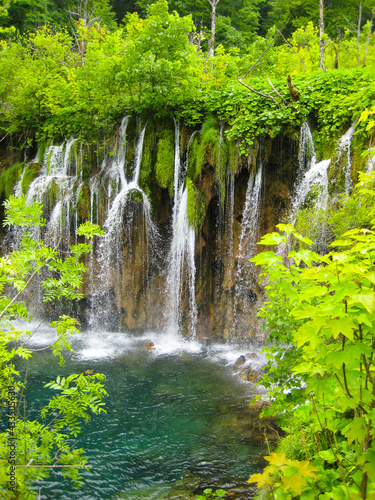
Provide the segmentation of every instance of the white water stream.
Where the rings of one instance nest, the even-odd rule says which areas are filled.
[[[123,255],[124,245],[124,233],[131,245],[134,215],[129,203],[132,199],[142,203],[143,226],[137,229],[145,232],[145,246],[144,253],[146,260],[150,250],[157,244],[158,232],[151,216],[151,205],[147,196],[139,185],[140,172],[142,160],[143,145],[147,122],[143,127],[137,141],[134,160],[133,177],[129,183],[125,176],[126,164],[126,147],[127,141],[126,134],[130,117],[125,117],[122,121],[119,131],[119,135],[113,160],[109,168],[110,175],[107,192],[108,198],[108,212],[104,224],[105,233],[99,244],[97,263],[100,269],[97,275],[96,293],[92,295],[91,303],[90,326],[96,328],[112,319],[113,305],[108,295],[103,299],[103,293],[107,295],[110,288],[117,284],[120,290],[120,294],[116,294],[117,307],[121,307],[122,276],[126,266]],[[93,179],[91,186],[90,204],[93,212],[94,196],[98,197],[98,179]],[[121,188],[111,203],[111,179],[118,180]]]
[[[190,335],[194,338],[197,318],[197,309],[195,299],[195,276],[196,272],[195,263],[195,231],[188,221],[187,212],[187,202],[188,194],[187,189],[184,185],[188,159],[182,167],[180,156],[180,130],[179,121],[175,119],[175,147],[174,170],[174,202],[172,220],[172,241],[168,259],[167,290],[166,321],[166,326],[168,331],[179,331],[181,326],[181,305],[184,276],[185,269],[188,283],[189,303]],[[190,141],[194,138],[191,136]]]

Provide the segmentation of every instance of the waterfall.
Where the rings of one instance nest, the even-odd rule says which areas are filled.
[[[128,184],[124,174],[122,177],[122,186],[120,191],[115,198],[111,205],[104,224],[105,236],[102,241],[102,245],[105,256],[110,256],[111,251],[114,249],[118,250],[123,222],[125,208],[129,199],[129,195],[134,191],[138,192],[143,202],[144,212],[144,216],[146,227],[146,235],[152,235],[154,231],[154,227],[151,218],[151,205],[146,195],[138,184],[142,159],[143,143],[147,123],[143,128],[137,142],[136,148],[133,179]],[[122,152],[123,163],[120,167],[120,171],[124,172],[125,166],[126,142],[123,146],[123,154]],[[118,157],[117,156],[114,161],[118,167]],[[128,120],[125,123],[124,138],[126,133],[126,127]]]
[[[129,202],[133,200],[142,201],[142,209],[143,227],[137,228],[145,233],[145,251],[146,259],[144,263],[148,264],[147,259],[157,243],[158,232],[151,216],[151,205],[145,193],[138,185],[141,165],[144,139],[147,123],[143,127],[137,141],[134,163],[132,180],[128,183],[125,176],[126,154],[126,132],[130,117],[126,117],[122,120],[116,152],[109,170],[111,177],[120,179],[120,190],[111,203],[111,183],[109,178],[108,189],[108,212],[104,224],[105,233],[99,244],[97,260],[101,270],[98,275],[97,292],[92,294],[91,303],[91,313],[89,321],[91,327],[105,326],[112,320],[114,304],[113,299],[109,300],[108,294],[115,284],[119,287],[120,293],[115,294],[118,309],[120,305],[122,289],[122,281],[125,265],[123,255],[124,246],[128,244],[130,253],[133,234],[134,215]],[[94,179],[91,185],[90,203],[93,211],[94,199],[97,194],[98,181]]]
[[[187,199],[188,195],[187,190],[184,186],[185,177],[188,159],[187,159],[183,169],[181,168],[180,153],[180,135],[179,120],[175,120],[175,149],[174,172],[174,202],[172,218],[172,241],[168,260],[169,262],[167,281],[167,290],[166,319],[168,330],[172,333],[178,332],[181,326],[181,303],[184,273],[185,268],[187,273],[189,294],[190,324],[190,334],[194,337],[196,328],[197,314],[197,309],[195,299],[195,229],[189,224],[187,214]],[[192,141],[193,137],[191,135],[190,142]]]
[[[219,194],[220,214],[221,214],[223,207],[223,194],[221,188],[221,184],[223,172],[222,165],[222,149],[224,134],[224,122],[220,121],[219,141],[218,148],[218,156],[217,160],[218,164],[218,180]]]
[[[366,168],[365,170],[367,174],[369,174],[374,170],[375,164],[374,166],[375,160],[375,159],[374,155],[375,151],[373,147],[372,146],[369,150],[368,159],[366,164]]]
[[[316,208],[326,208],[328,201],[328,169],[332,159],[324,160],[318,163],[312,161],[308,170],[304,174],[299,184],[296,189],[292,202],[292,221],[295,222],[298,211],[306,199],[309,193],[314,185],[320,187],[319,195],[315,205]]]
[[[56,201],[55,206],[50,207],[51,211],[50,219],[48,221],[46,234],[48,244],[55,246],[62,238],[67,245],[70,240],[70,204],[74,194],[73,186],[76,180],[76,172],[71,173],[71,151],[76,139],[72,137],[58,146],[50,146],[46,151],[44,157],[40,175],[30,184],[26,198],[27,205],[37,201],[46,208],[49,190],[55,185]],[[12,248],[17,248],[19,244],[19,239],[22,233],[18,231],[12,233]],[[25,169],[20,180],[15,187],[15,192],[16,196],[22,195],[22,181]],[[33,228],[34,238],[39,239],[41,235],[39,228]],[[38,162],[38,155],[33,161],[29,162],[26,166]]]
[[[245,258],[249,259],[254,256],[257,237],[258,224],[260,211],[260,198],[262,183],[262,173],[263,169],[260,153],[259,157],[260,159],[257,172],[254,180],[253,176],[250,175],[247,188],[246,195],[245,205],[243,213],[242,225],[240,239],[238,255],[239,259],[243,259]]]
[[[311,130],[307,122],[304,122],[301,127],[300,131],[299,150],[299,168],[300,172],[304,172],[310,169],[311,165],[316,163],[316,154],[315,147],[312,135]]]
[[[330,159],[317,162],[316,154],[312,134],[307,122],[304,122],[301,127],[300,135],[299,156],[299,176],[292,201],[292,205],[291,222],[294,224],[296,220],[298,211],[305,201],[313,186],[317,186],[319,190],[318,196],[314,206],[317,208],[326,208],[328,201],[328,171],[331,161]]]
[[[227,246],[228,262],[232,264],[233,254],[233,248],[234,236],[233,232],[234,218],[234,174],[232,173],[228,175],[226,180],[227,184],[226,188],[227,198],[226,218],[225,225],[227,229],[228,234],[227,239],[228,241]]]
[[[27,166],[38,163],[39,161],[39,147],[38,150],[34,159],[26,163],[23,169],[20,179],[16,184],[14,190],[14,195],[18,198],[22,196],[22,184],[25,172]]]
[[[255,246],[258,239],[258,229],[259,221],[263,170],[262,159],[262,149],[260,146],[258,160],[258,167],[255,176],[251,171],[249,178],[246,193],[245,206],[244,206],[239,246],[236,261],[236,267],[233,309],[233,334],[242,322],[251,312],[253,304],[257,298],[257,296],[253,289],[257,290],[257,279],[254,264],[250,263],[249,259],[255,255]]]
[[[355,131],[355,124],[352,125],[343,136],[339,139],[337,147],[338,156],[337,159],[337,163],[340,164],[343,158],[347,158],[344,164],[345,184],[345,195],[348,196],[350,191],[353,187],[352,183],[351,174],[351,143],[353,135]]]
[[[116,143],[113,160],[111,164],[110,172],[112,179],[113,177],[116,181],[120,181],[121,189],[125,188],[127,184],[125,172],[126,168],[126,148],[127,140],[126,136],[128,124],[131,117],[126,115],[122,120],[120,125],[118,137]]]

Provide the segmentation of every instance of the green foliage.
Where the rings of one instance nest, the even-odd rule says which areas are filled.
[[[156,172],[156,179],[160,186],[168,189],[171,196],[173,195],[174,169],[174,135],[171,130],[165,129],[162,133],[157,145],[157,154],[155,170]]]
[[[201,133],[199,146],[197,151],[196,162],[196,172],[199,176],[202,169],[206,163],[215,164],[215,156],[217,159],[217,152],[219,141],[219,133],[217,121],[214,117],[209,115],[206,118],[203,124]]]
[[[23,167],[23,164],[17,163],[11,167],[4,171],[0,176],[0,196],[2,195],[6,198],[13,194],[16,183],[20,180],[21,175]]]
[[[299,233],[306,234],[314,241],[313,248],[320,253],[326,252],[329,244],[343,233],[354,228],[370,228],[373,226],[375,217],[375,199],[373,195],[375,182],[375,172],[368,174],[360,171],[359,176],[360,180],[353,190],[350,197],[344,195],[338,196],[329,202],[326,210],[322,209],[317,209],[313,204],[300,210],[297,217],[296,226]]]
[[[278,498],[293,498],[286,485],[305,498],[341,498],[342,491],[356,498],[370,498],[375,492],[374,472],[375,466],[375,433],[373,424],[375,401],[374,331],[375,323],[375,279],[373,279],[375,251],[375,230],[353,228],[330,245],[336,249],[323,256],[306,249],[289,251],[293,239],[310,246],[313,242],[296,232],[293,226],[280,224],[278,228],[280,232],[263,236],[260,245],[284,245],[283,255],[270,251],[259,254],[251,260],[262,268],[267,281],[267,300],[259,315],[267,319],[265,325],[270,331],[270,338],[276,343],[268,349],[269,370],[262,381],[269,390],[273,405],[264,413],[279,414],[281,426],[287,431],[294,431],[303,423],[303,438],[306,445],[301,447],[298,463],[289,462],[285,455],[276,455],[274,460],[281,460],[285,469],[269,468],[252,480],[266,486],[271,494],[278,494]],[[303,481],[307,476],[305,468],[311,464],[315,469],[309,480]],[[288,478],[295,474],[303,478],[291,483]],[[315,447],[308,444],[315,441]]]
[[[205,215],[205,204],[204,199],[202,194],[195,186],[193,182],[190,178],[186,178],[186,186],[188,198],[187,201],[187,215],[189,223],[197,230],[202,226],[204,221]]]
[[[26,195],[28,191],[30,185],[37,176],[39,174],[40,168],[40,164],[36,163],[38,164],[31,164],[26,166],[23,174],[21,188],[22,186],[22,193]]]
[[[189,44],[188,34],[193,29],[191,17],[180,18],[176,13],[168,14],[168,3],[164,0],[160,0],[150,6],[147,19],[143,21],[135,14],[129,15],[126,27],[126,38],[123,50],[124,57],[123,66],[116,79],[125,87],[128,98],[128,103],[137,113],[144,109],[154,110],[158,115],[165,115],[165,109],[180,107],[186,101],[193,99],[198,96],[199,78],[201,71],[199,58],[193,46]]]
[[[253,474],[247,482],[257,482],[257,487],[268,486],[273,494],[280,498],[293,498],[296,494],[301,495],[303,486],[311,488],[312,480],[309,485],[306,478],[317,479],[315,472],[318,470],[315,467],[310,465],[308,461],[304,461],[292,460],[286,457],[285,453],[279,454],[273,453],[269,456],[264,457],[269,463],[262,474]],[[282,494],[287,492],[287,496]]]
[[[28,420],[21,410],[21,402],[27,387],[27,375],[23,378],[15,365],[19,358],[28,359],[34,354],[27,346],[28,339],[36,332],[16,328],[11,324],[14,319],[30,320],[30,316],[22,300],[26,291],[34,286],[36,277],[43,271],[41,286],[44,291],[44,300],[49,301],[63,297],[71,299],[80,297],[79,290],[85,268],[79,261],[81,256],[91,251],[91,245],[86,242],[71,246],[69,255],[59,256],[58,251],[32,239],[29,229],[38,226],[42,226],[46,223],[41,219],[42,207],[37,203],[27,206],[25,198],[10,197],[5,203],[6,214],[4,224],[8,226],[18,225],[24,228],[19,249],[0,258],[0,322],[2,333],[0,337],[0,356],[1,362],[0,379],[1,413],[7,405],[11,417],[8,431],[0,433],[0,490],[2,498],[36,498],[37,494],[31,488],[34,482],[47,478],[55,466],[78,487],[80,483],[80,471],[86,464],[83,450],[72,445],[71,439],[79,434],[82,421],[89,421],[91,413],[104,412],[103,399],[106,394],[102,383],[106,378],[101,374],[72,374],[48,383],[46,387],[59,392],[45,407],[40,409],[41,420]],[[56,340],[49,346],[61,365],[64,363],[63,352],[71,349],[69,336],[78,332],[76,319],[62,316],[50,325],[56,332]],[[79,228],[78,234],[87,238],[103,234],[97,226],[87,223]],[[9,480],[10,474],[15,480],[15,486],[10,488]]]
[[[203,495],[197,495],[196,500],[210,500],[220,498],[225,498],[226,492],[226,491],[222,489],[218,489],[214,492],[212,488],[207,488],[203,491]]]
[[[152,172],[153,155],[155,143],[155,136],[153,128],[146,129],[146,134],[144,140],[142,157],[142,161],[140,173],[140,184],[145,191],[148,196],[150,193],[151,176]]]

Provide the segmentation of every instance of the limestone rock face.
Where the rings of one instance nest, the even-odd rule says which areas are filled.
[[[76,308],[82,324],[117,330],[167,329],[171,308],[179,308],[178,327],[186,335],[194,333],[199,337],[248,339],[262,335],[261,323],[256,314],[265,297],[263,288],[259,282],[259,271],[248,260],[263,248],[255,245],[262,235],[273,230],[276,224],[287,218],[298,168],[298,144],[286,132],[273,139],[257,138],[247,155],[240,155],[236,144],[226,142],[223,125],[212,117],[210,133],[204,139],[202,131],[188,129],[171,120],[162,124],[149,120],[147,125],[138,118],[125,117],[115,135],[100,147],[92,147],[73,138],[47,150],[38,172],[40,201],[45,207],[48,230],[61,236],[65,250],[76,239],[75,230],[78,224],[87,220],[100,224],[110,234],[104,242],[94,241],[95,252],[85,262],[88,269],[83,286],[85,298]],[[179,277],[171,275],[171,248],[174,244],[176,219],[189,219],[190,228],[186,225],[182,231],[186,247],[181,250]],[[177,198],[181,201],[185,195],[187,215],[176,211]],[[173,281],[182,282],[177,300],[172,295]],[[195,233],[192,244],[192,216],[196,222]],[[187,245],[193,245],[192,256],[187,256]],[[176,181],[181,186],[181,191],[175,189]],[[61,215],[54,210],[60,206]],[[55,166],[51,163],[59,155]],[[34,183],[30,177],[30,191]],[[115,205],[118,209],[117,215],[113,212]]]
[[[200,174],[199,188],[205,204],[205,214],[202,226],[195,232],[195,299],[197,311],[196,333],[198,337],[212,337],[220,339],[236,338],[241,339],[263,337],[261,323],[256,314],[265,298],[264,291],[259,282],[259,270],[247,260],[255,253],[264,249],[254,244],[263,234],[274,230],[276,224],[285,219],[290,208],[290,199],[298,166],[298,145],[286,136],[262,141],[261,148],[257,140],[247,158],[242,157],[232,178],[232,187],[229,177],[226,181],[225,198],[221,196],[215,172],[215,155],[208,155]],[[165,188],[161,188],[155,183],[151,193],[153,217],[158,230],[158,242],[153,248],[147,247],[144,217],[141,201],[134,200],[127,209],[128,220],[122,228],[120,252],[110,267],[110,275],[106,289],[100,281],[96,272],[91,272],[85,286],[87,295],[99,294],[101,298],[97,302],[97,307],[107,307],[108,328],[118,327],[132,330],[165,329],[169,304],[166,283],[170,264],[169,259],[172,236],[173,195]],[[244,213],[249,185],[260,167],[263,172],[259,201],[259,214],[251,234],[243,236]],[[189,336],[191,319],[188,287],[188,274],[186,269],[182,271],[181,314],[181,331]],[[255,379],[256,375],[247,374],[245,378]]]

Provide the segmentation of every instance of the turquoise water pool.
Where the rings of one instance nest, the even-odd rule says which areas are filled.
[[[67,354],[65,367],[58,366],[57,361],[47,352],[36,353],[29,366],[28,387],[28,410],[35,413],[52,394],[44,385],[58,374],[63,375],[91,369],[105,374],[107,378],[106,389],[109,395],[106,401],[107,414],[94,415],[89,423],[84,425],[77,444],[85,449],[91,473],[83,472],[84,486],[76,491],[70,482],[57,472],[51,475],[49,482],[41,484],[41,498],[48,499],[150,499],[164,498],[178,480],[191,474],[214,485],[226,480],[246,480],[253,473],[261,470],[262,448],[236,426],[251,397],[252,388],[233,373],[233,363],[243,348],[225,345],[207,345],[197,342],[185,342],[181,338],[150,333],[139,336],[117,333],[84,333],[73,342],[75,352]],[[50,335],[47,329],[32,347],[49,343]],[[146,350],[145,345],[151,339],[155,344],[155,350]]]

